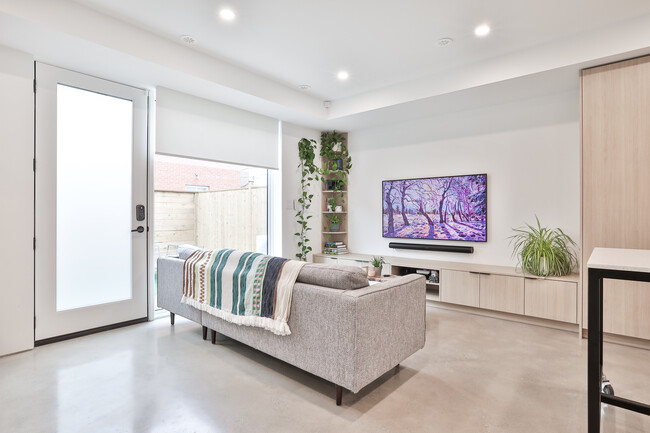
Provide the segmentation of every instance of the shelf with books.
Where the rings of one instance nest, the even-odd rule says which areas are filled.
[[[323,253],[329,255],[335,255],[348,254],[349,252],[346,244],[342,241],[338,241],[330,240],[324,242]]]
[[[326,131],[321,134],[321,148],[320,152],[322,172],[321,216],[322,240],[321,245],[323,254],[336,255],[348,253],[348,213],[347,209],[348,189],[348,174],[351,166],[347,144],[348,134],[335,131]],[[340,244],[331,244],[336,241]]]

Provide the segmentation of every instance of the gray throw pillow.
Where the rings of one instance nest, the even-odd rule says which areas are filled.
[[[307,263],[301,270],[296,281],[302,283],[315,285],[344,290],[352,290],[367,287],[369,284],[366,272],[360,268],[352,266]]]
[[[178,251],[179,259],[185,260],[193,253],[197,250],[201,249],[199,247],[187,244],[186,244],[178,246]]]

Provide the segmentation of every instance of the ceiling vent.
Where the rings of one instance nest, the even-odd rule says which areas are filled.
[[[436,44],[439,47],[444,47],[449,45],[453,43],[453,39],[448,37],[446,37],[438,40]]]

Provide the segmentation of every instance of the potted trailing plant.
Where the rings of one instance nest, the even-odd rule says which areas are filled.
[[[301,187],[300,198],[298,199],[299,207],[296,217],[300,230],[294,234],[298,237],[298,245],[299,251],[295,256],[302,261],[306,261],[308,253],[312,251],[312,247],[307,244],[311,241],[308,237],[308,233],[311,229],[308,224],[308,220],[313,216],[306,214],[310,207],[313,196],[310,192],[311,181],[319,179],[320,171],[314,162],[315,156],[316,141],[312,139],[303,138],[298,142],[299,158],[299,167],[301,174]]]
[[[578,263],[576,251],[577,247],[575,242],[559,228],[551,229],[542,226],[536,215],[536,226],[528,224],[524,227],[513,229],[515,234],[509,238],[513,249],[513,256],[516,255],[518,259],[518,264],[524,272],[543,277],[567,275],[573,271]]]
[[[384,258],[382,257],[373,256],[372,260],[370,260],[370,264],[374,269],[374,276],[378,278],[382,277],[382,269],[383,265],[385,262]]]
[[[340,228],[340,223],[342,222],[341,217],[335,214],[334,215],[330,215],[328,216],[330,224],[329,225],[329,231],[332,232],[338,232]],[[328,227],[324,227],[325,230],[328,230]]]

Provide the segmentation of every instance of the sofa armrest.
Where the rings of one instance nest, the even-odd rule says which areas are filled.
[[[164,309],[193,321],[197,323],[201,323],[201,311],[180,302],[183,291],[183,266],[185,261],[177,258],[159,258],[157,264],[157,306]]]
[[[356,299],[356,338],[355,385],[351,391],[356,392],[401,362],[416,351],[424,347],[426,327],[426,288],[424,275],[409,275],[379,283],[366,288],[345,292],[344,296]]]

